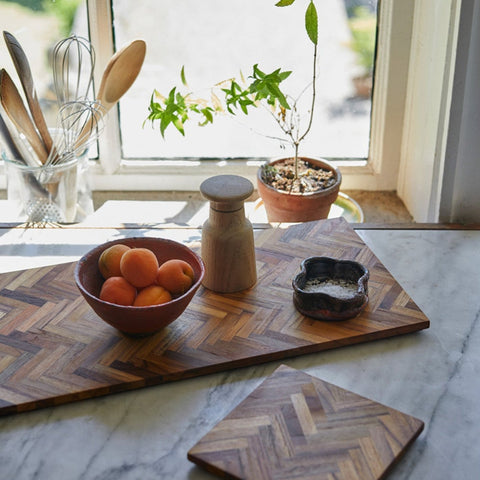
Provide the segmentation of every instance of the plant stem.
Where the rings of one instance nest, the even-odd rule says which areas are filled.
[[[312,91],[312,101],[310,113],[309,123],[307,128],[303,134],[298,140],[298,144],[303,140],[310,130],[313,122],[314,109],[315,105],[316,95],[316,68],[317,50],[317,46],[318,45],[314,44],[313,67],[313,73],[312,78],[313,76]]]
[[[310,108],[310,116],[306,130],[300,135],[295,139],[292,130],[287,130],[281,123],[277,118],[278,123],[286,135],[288,135],[292,140],[294,151],[294,180],[298,180],[298,152],[300,144],[304,138],[305,138],[312,127],[313,121],[313,116],[315,108],[315,102],[317,91],[316,87],[317,79],[317,44],[313,43],[313,60],[312,83],[312,104]]]
[[[294,179],[297,180],[298,180],[298,158],[299,142],[297,141],[295,142],[294,143],[294,160],[295,158],[294,165]]]

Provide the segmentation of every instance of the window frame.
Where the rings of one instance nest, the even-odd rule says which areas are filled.
[[[396,141],[392,142],[392,131],[399,132],[403,111],[398,117],[398,112],[392,113],[392,108],[398,110],[398,104],[403,105],[406,94],[406,82],[405,75],[391,75],[389,58],[401,56],[408,57],[409,49],[405,47],[408,35],[392,45],[390,32],[395,19],[393,15],[395,0],[380,0],[377,64],[375,75],[375,86],[372,104],[372,114],[370,150],[369,160],[335,160],[335,164],[341,168],[343,180],[342,189],[395,190],[398,175],[399,149],[394,150],[388,147],[401,139],[401,133],[397,133]],[[196,191],[204,179],[219,173],[237,174],[249,178],[255,185],[258,166],[264,162],[265,158],[249,159],[224,159],[212,160],[188,159],[179,160],[159,159],[122,159],[119,126],[119,112],[117,108],[108,115],[104,132],[99,141],[99,155],[100,161],[92,166],[93,180],[93,188],[99,190],[173,190]],[[101,70],[114,51],[111,0],[87,0],[91,40],[97,53],[97,69],[95,79],[97,86],[101,76]],[[404,23],[408,18],[408,14],[403,16],[397,30],[401,32],[405,31]],[[398,99],[396,106],[388,101],[392,96]],[[404,53],[397,52],[400,46]],[[405,79],[403,84],[399,79]],[[394,77],[397,81],[391,82]]]
[[[420,0],[414,4],[412,31],[412,45],[409,64],[407,94],[405,101],[405,114],[401,146],[401,153],[397,191],[415,220],[419,222],[437,222],[441,219],[440,210],[445,197],[448,193],[442,184],[446,167],[449,162],[447,155],[447,140],[454,126],[451,122],[452,96],[456,74],[460,73],[460,77],[455,80],[465,82],[464,73],[456,72],[457,49],[462,47],[460,40],[470,43],[470,32],[459,27],[462,9],[467,10],[470,0],[448,0],[440,2],[436,0]]]

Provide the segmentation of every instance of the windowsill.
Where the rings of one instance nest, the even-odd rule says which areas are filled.
[[[363,210],[365,222],[383,224],[412,223],[412,218],[395,192],[377,192],[357,190],[346,190],[343,192],[357,202]],[[94,191],[93,195],[94,209],[96,210],[109,200],[133,200],[142,201],[185,202],[185,206],[184,211],[185,219],[180,218],[179,221],[188,221],[189,217],[205,207],[206,201],[202,197],[200,193],[196,191],[172,191],[168,192],[158,191]],[[5,200],[7,195],[5,190],[0,190],[0,200]],[[249,200],[256,201],[258,198],[256,191]]]
[[[377,192],[357,190],[345,190],[344,193],[357,202],[363,210],[365,222],[382,224],[411,223],[413,222],[412,218],[395,192]],[[207,202],[203,198],[200,193],[195,191],[181,192],[141,191],[97,191],[93,193],[94,208],[96,210],[108,200],[165,201],[180,201],[185,202],[184,212],[185,218],[176,218],[177,221],[183,221],[188,222],[190,217],[204,207]],[[256,191],[248,201],[254,201],[258,199]]]
[[[134,191],[198,191],[200,184],[209,177],[222,174],[240,175],[248,179],[255,184],[258,168],[268,159],[262,158],[250,159],[238,159],[202,160],[193,158],[187,159],[163,160],[159,159],[151,160],[123,160],[118,168],[113,172],[105,173],[108,167],[102,168],[98,162],[90,161],[90,167],[91,181],[93,190],[102,191],[119,191],[123,190]],[[343,187],[350,190],[354,184],[359,189],[378,190],[383,188],[372,188],[371,184],[374,180],[375,174],[373,167],[364,160],[345,159],[341,160],[335,159],[334,164],[341,169]],[[363,180],[364,184],[359,181],[360,176]]]

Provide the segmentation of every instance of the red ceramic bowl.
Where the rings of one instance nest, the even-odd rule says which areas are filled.
[[[123,333],[131,335],[146,335],[155,333],[171,323],[183,313],[200,286],[205,273],[205,269],[202,259],[194,252],[183,244],[170,240],[158,238],[133,237],[120,239],[104,243],[96,247],[83,256],[77,263],[74,274],[76,283],[81,293],[88,303],[100,318]],[[117,243],[122,243],[130,247],[147,248],[154,252],[160,264],[174,258],[186,261],[192,266],[195,275],[192,287],[184,294],[166,303],[158,305],[139,307],[117,305],[99,299],[99,293],[104,280],[98,268],[98,260],[102,252],[107,248]]]

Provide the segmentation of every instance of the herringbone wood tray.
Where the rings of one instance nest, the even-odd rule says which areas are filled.
[[[262,231],[256,239],[258,282],[252,289],[238,294],[218,294],[201,288],[187,309],[175,322],[158,334],[147,338],[135,339],[124,336],[98,318],[80,295],[74,282],[73,274],[75,263],[38,268],[0,275],[0,415],[24,411],[220,371],[407,333],[427,328],[430,322],[348,224],[341,219],[295,225],[285,229],[270,229]],[[369,291],[370,301],[366,310],[356,318],[341,322],[321,322],[302,316],[293,307],[291,281],[298,270],[302,259],[312,255],[320,255],[359,260],[370,269]]]
[[[384,478],[389,470],[421,432],[424,425],[422,421],[286,366],[280,367],[195,445],[188,453],[189,460],[224,478],[251,480],[291,479],[342,480],[375,480]]]

